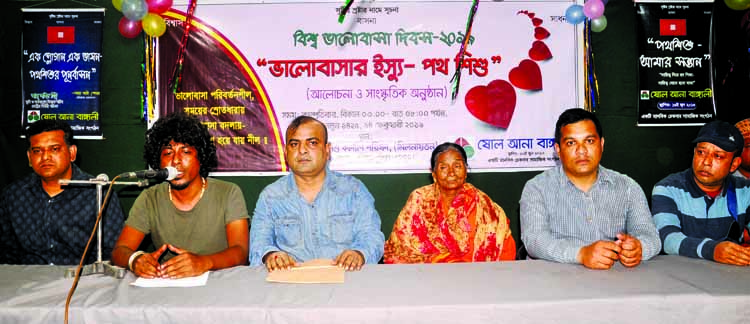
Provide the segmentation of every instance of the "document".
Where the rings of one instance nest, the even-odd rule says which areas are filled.
[[[167,279],[159,278],[149,279],[140,277],[130,284],[139,287],[188,287],[205,286],[207,282],[210,270],[201,275],[193,277],[182,278],[178,279]]]
[[[269,282],[292,283],[343,283],[345,269],[332,264],[334,260],[326,259],[314,259],[287,270],[277,270],[269,273],[265,280]]]

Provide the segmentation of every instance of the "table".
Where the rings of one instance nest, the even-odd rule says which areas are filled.
[[[359,272],[347,273],[345,284],[285,284],[265,282],[266,271],[260,267],[237,267],[211,273],[207,286],[188,288],[142,288],[129,285],[135,278],[130,272],[122,280],[99,275],[83,277],[73,298],[70,310],[70,323],[402,323],[702,323],[745,323],[750,321],[750,268],[722,265],[707,261],[675,256],[659,256],[631,270],[620,265],[606,271],[589,270],[579,265],[561,264],[539,260],[493,263],[420,265],[369,265]],[[48,266],[4,266],[0,267],[0,323],[63,323],[65,297],[73,280],[62,278],[66,267]]]

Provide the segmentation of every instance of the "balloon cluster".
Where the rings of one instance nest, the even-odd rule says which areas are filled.
[[[606,0],[587,0],[583,6],[576,4],[571,5],[566,11],[565,16],[568,23],[575,24],[580,23],[587,19],[590,19],[590,27],[593,32],[602,32],[607,26],[607,18],[603,15],[606,2]],[[750,1],[750,0],[726,0],[729,1]]]
[[[166,24],[164,20],[160,15],[168,10],[173,5],[173,0],[112,0],[113,6],[124,14],[119,23],[118,28],[122,36],[129,38],[133,38],[139,35],[143,30],[148,36],[157,37],[163,35],[166,30]]]
[[[725,0],[725,4],[731,9],[734,10],[745,10],[750,8],[750,0]]]

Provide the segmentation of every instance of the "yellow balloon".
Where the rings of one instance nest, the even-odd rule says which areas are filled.
[[[743,10],[750,8],[750,0],[725,0],[725,4],[731,9],[740,11]]]
[[[122,11],[122,4],[123,0],[112,0],[112,3],[115,9],[119,10],[117,11]]]
[[[148,35],[154,37],[159,37],[165,33],[166,29],[166,24],[164,20],[160,15],[152,13],[148,13],[142,20],[142,27],[144,32]]]

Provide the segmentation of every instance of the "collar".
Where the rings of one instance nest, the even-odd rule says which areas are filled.
[[[322,192],[328,188],[329,189],[335,190],[336,186],[333,180],[332,172],[326,164],[325,171],[325,177],[323,185],[320,192]],[[299,193],[299,189],[294,179],[294,173],[290,172],[287,177],[285,189],[287,194]]]
[[[33,190],[37,192],[42,193],[48,197],[48,195],[42,186],[42,180],[40,176],[34,172],[32,172],[29,177],[29,181],[26,182],[23,187],[25,189]],[[84,172],[75,164],[71,162],[71,167],[72,171],[71,180],[89,180],[92,176]],[[54,197],[58,197],[66,194],[66,192],[76,192],[82,188],[74,185],[63,190],[63,192]]]

